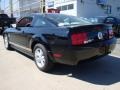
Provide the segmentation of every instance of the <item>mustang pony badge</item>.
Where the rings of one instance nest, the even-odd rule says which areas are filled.
[[[102,32],[98,32],[98,39],[101,39],[99,40],[103,39],[103,35]]]

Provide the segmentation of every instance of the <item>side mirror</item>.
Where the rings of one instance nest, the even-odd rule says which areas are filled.
[[[17,28],[17,24],[12,24],[12,27],[17,29],[18,31],[22,30],[18,27]]]
[[[16,24],[12,24],[12,27],[15,28],[18,26]]]

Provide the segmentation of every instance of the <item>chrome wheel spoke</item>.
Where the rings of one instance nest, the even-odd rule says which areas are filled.
[[[8,48],[8,39],[6,35],[4,38],[5,47]]]
[[[45,57],[42,49],[38,48],[35,50],[35,59],[38,66],[41,67],[41,68],[45,66]]]

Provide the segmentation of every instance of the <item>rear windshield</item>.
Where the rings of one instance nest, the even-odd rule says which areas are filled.
[[[73,16],[66,15],[60,14],[47,14],[47,17],[52,20],[58,24],[58,26],[63,26],[76,25],[88,25],[93,24],[91,22],[82,18],[80,18]]]

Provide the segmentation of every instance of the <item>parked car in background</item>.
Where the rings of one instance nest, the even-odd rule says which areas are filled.
[[[99,17],[91,18],[89,20],[94,23],[98,23],[111,24],[113,28],[114,33],[116,36],[120,35],[120,19],[115,17],[109,16],[97,16]]]
[[[120,35],[120,19],[119,19],[115,17],[106,17],[104,21],[105,24],[112,24],[113,30],[115,34],[116,35]]]
[[[0,14],[0,33],[1,35],[4,31],[6,27],[10,27],[10,25],[16,22],[16,19],[14,18],[7,17],[9,16],[6,14]]]
[[[49,14],[35,14],[25,17],[22,18],[16,25],[16,27],[10,28],[5,30],[4,35],[3,33],[4,42],[6,49],[10,49],[13,48],[18,50],[34,58],[36,64],[39,69],[46,72],[50,70],[55,63],[59,63],[71,65],[75,65],[79,63],[79,61],[89,59],[93,57],[102,57],[112,52],[115,46],[116,42],[111,26],[107,26],[103,24],[94,24],[84,19],[78,18],[77,17],[60,14],[51,14],[47,13]]]
[[[107,16],[98,16],[96,17],[88,18],[89,21],[95,23],[103,23],[105,19]]]

